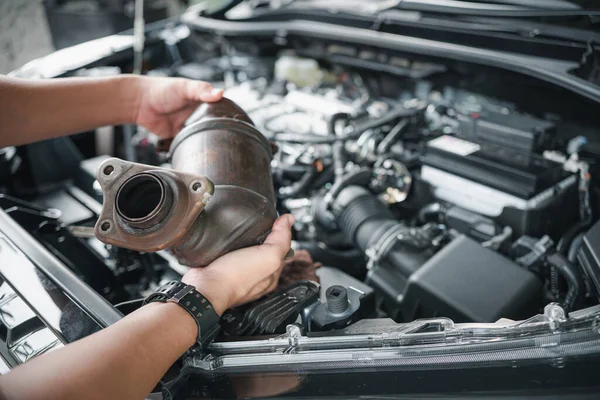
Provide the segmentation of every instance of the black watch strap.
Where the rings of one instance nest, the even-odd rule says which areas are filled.
[[[204,349],[216,337],[220,330],[219,317],[208,300],[192,286],[179,281],[172,281],[163,285],[155,292],[146,298],[144,304],[155,302],[171,302],[179,304],[182,307],[194,318],[198,326],[198,336],[197,343]]]

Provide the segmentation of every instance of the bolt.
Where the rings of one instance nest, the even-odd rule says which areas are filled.
[[[339,285],[335,285],[328,288],[326,292],[327,307],[330,312],[334,314],[341,314],[345,312],[349,307],[347,291],[345,287]]]

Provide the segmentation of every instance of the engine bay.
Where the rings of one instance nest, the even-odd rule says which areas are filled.
[[[576,237],[591,225],[590,178],[589,163],[578,156],[585,139],[581,136],[570,138],[562,152],[558,151],[556,122],[519,111],[517,105],[449,85],[440,87],[435,79],[446,67],[435,64],[420,65],[407,75],[416,76],[394,96],[378,95],[371,75],[334,65],[325,70],[313,59],[282,55],[271,65],[276,79],[247,80],[226,90],[226,96],[241,104],[264,135],[279,145],[272,168],[281,211],[290,212],[296,217],[294,248],[307,251],[315,261],[327,266],[316,270],[326,294],[316,311],[337,300],[330,290],[341,290],[340,296],[356,295],[368,306],[355,306],[358,317],[338,316],[328,307],[326,321],[339,319],[338,326],[325,323],[319,311],[302,321],[314,330],[341,327],[363,317],[386,316],[405,323],[419,318],[447,317],[456,322],[493,322],[502,318],[523,319],[540,311],[548,302],[557,302],[569,312],[584,304],[582,280],[569,280],[567,268],[576,273]],[[327,270],[333,267],[344,274],[344,280],[330,282]],[[358,279],[367,288],[357,289],[350,278]]]
[[[223,314],[221,341],[246,336],[283,334],[291,323],[308,333],[345,329],[360,321],[364,330],[372,318],[389,318],[400,324],[424,318],[448,318],[457,323],[492,323],[502,320],[523,320],[543,312],[547,304],[556,303],[567,314],[599,303],[599,284],[596,164],[600,150],[590,102],[543,84],[494,70],[457,64],[437,59],[425,60],[336,44],[305,46],[300,51],[293,44],[248,48],[244,41],[191,35],[176,45],[168,44],[149,57],[145,74],[203,79],[225,89],[225,96],[239,105],[274,148],[270,165],[278,212],[294,214],[293,258],[286,260],[277,290],[263,298]],[[141,252],[103,243],[88,233],[101,213],[102,194],[96,181],[96,171],[108,157],[99,155],[103,131],[21,147],[3,149],[0,206],[91,287],[125,315],[141,305],[141,299],[169,279],[178,279],[187,269],[169,251]],[[143,164],[170,168],[169,158],[151,132],[126,128],[110,130],[109,154]],[[107,65],[75,71],[73,75],[86,76],[121,73],[127,66]],[[549,95],[535,103],[541,92]]]

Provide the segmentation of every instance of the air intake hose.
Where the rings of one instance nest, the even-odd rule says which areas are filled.
[[[431,255],[428,250],[429,240],[422,237],[416,228],[412,228],[398,222],[386,206],[373,194],[363,187],[357,186],[348,186],[340,192],[334,200],[332,206],[332,211],[339,227],[353,243],[371,258],[376,260],[378,264],[393,267],[395,271],[407,278],[421,266]],[[384,287],[389,284],[385,282],[374,283]]]

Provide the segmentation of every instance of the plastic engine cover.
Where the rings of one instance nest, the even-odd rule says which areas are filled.
[[[512,261],[493,251],[482,247],[477,241],[462,235],[455,239],[436,254],[420,268],[410,276],[404,296],[404,316],[413,315],[417,307],[433,310],[439,315],[446,316],[457,322],[494,322],[501,318],[509,318],[520,319],[534,314],[541,283],[533,273],[522,268]]]

